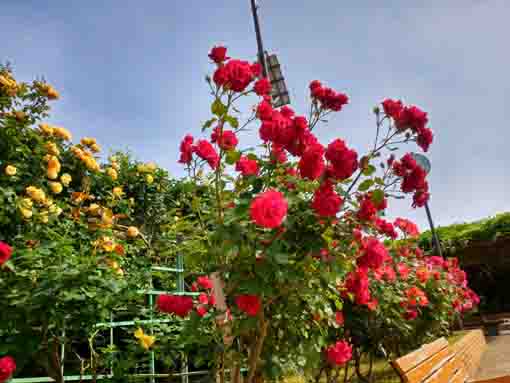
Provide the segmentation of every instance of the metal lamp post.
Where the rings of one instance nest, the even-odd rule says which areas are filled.
[[[272,105],[275,107],[280,107],[284,105],[290,104],[290,99],[285,82],[285,80],[282,74],[279,61],[275,54],[270,55],[264,50],[259,19],[258,16],[258,8],[256,0],[250,0],[252,13],[254,22],[258,54],[257,52],[258,59],[262,67],[262,73],[264,77],[268,77],[272,86],[271,98],[272,96]]]
[[[425,202],[425,209],[430,227],[433,240],[435,249],[438,255],[442,257],[442,251],[441,247],[433,222],[430,210],[427,202]],[[411,153],[416,162],[424,169],[427,174],[431,171],[431,164],[428,158],[422,154],[416,153]]]

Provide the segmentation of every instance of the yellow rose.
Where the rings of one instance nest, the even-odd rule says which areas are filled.
[[[62,127],[53,127],[53,134],[58,137],[64,140],[70,141],[72,138],[72,136],[70,132],[66,129]]]
[[[141,328],[138,328],[134,333],[134,337],[138,339],[140,344],[145,350],[149,350],[151,346],[155,343],[156,337],[145,334]]]
[[[112,168],[118,171],[120,168],[120,167],[119,163],[115,162],[112,162],[111,165]]]
[[[21,208],[20,211],[24,219],[30,219],[32,217],[33,213],[31,209],[29,210],[30,209]]]
[[[42,93],[44,93],[49,100],[55,100],[59,98],[60,97],[58,91],[57,91],[50,85],[46,83],[39,85],[39,88]]]
[[[124,194],[123,189],[122,187],[114,187],[112,192],[114,196],[120,198]]]
[[[39,128],[42,134],[46,136],[51,136],[54,134],[54,130],[53,127],[45,123],[43,123],[39,125]]]
[[[50,198],[46,198],[41,202],[43,206],[50,208],[54,204],[53,200],[50,199]]]
[[[58,216],[62,213],[62,209],[56,205],[51,205],[48,210],[50,214],[57,216]]]
[[[137,167],[137,171],[140,173],[144,173],[146,170],[145,164],[138,164]]]
[[[87,156],[84,160],[84,162],[88,170],[93,171],[99,171],[100,169],[100,167],[96,160],[92,157],[91,156]]]
[[[67,187],[72,181],[72,176],[67,173],[65,173],[61,175],[60,180],[63,185]]]
[[[96,144],[96,142],[95,138],[85,137],[83,137],[80,141],[81,144],[85,146],[90,146]]]
[[[59,173],[61,169],[61,165],[59,161],[55,156],[48,161],[47,168],[47,177],[51,179],[55,179],[58,178],[58,173]]]
[[[94,145],[90,145],[90,150],[94,153],[99,153],[101,150],[100,146],[97,144],[92,144]]]
[[[113,179],[111,180],[116,180],[118,178],[118,174],[116,170],[115,169],[110,167],[106,169],[106,172],[109,177]]]
[[[110,237],[103,237],[102,240],[102,245],[101,245],[104,251],[109,252],[113,252],[114,248],[115,250],[115,245],[113,241]]]
[[[33,205],[33,203],[31,199],[27,198],[22,198],[19,204],[20,204],[20,206],[26,209],[31,209]]]
[[[89,214],[94,216],[99,215],[101,207],[101,206],[95,203],[92,203],[88,208],[88,210]]]
[[[148,162],[145,166],[146,171],[150,172],[154,172],[157,168],[157,165],[155,163],[151,162],[149,164]]]
[[[140,234],[139,229],[133,226],[129,226],[131,227],[128,227],[127,232],[128,237],[134,238],[138,236]]]
[[[49,220],[48,211],[42,211],[38,217],[40,222],[45,224],[48,223]]]
[[[12,176],[16,175],[17,171],[17,168],[11,165],[7,165],[4,170],[6,175],[11,176]]]
[[[62,192],[63,188],[62,184],[58,182],[49,182],[50,188],[54,194],[58,194]]]
[[[60,152],[57,146],[54,142],[47,142],[45,145],[46,151],[47,149],[48,154],[52,155],[57,156],[61,153]]]
[[[109,226],[113,224],[113,212],[109,209],[104,209],[101,214],[101,220],[103,225]]]
[[[43,202],[46,200],[46,196],[43,190],[34,186],[30,186],[26,188],[26,192],[31,199],[36,202]]]
[[[148,184],[152,184],[154,180],[153,176],[149,174],[147,174],[145,180],[146,178],[146,183]]]

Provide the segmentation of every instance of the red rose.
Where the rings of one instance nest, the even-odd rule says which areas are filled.
[[[377,210],[376,206],[375,205],[369,195],[365,195],[365,197],[361,200],[360,207],[357,213],[358,220],[359,219],[365,221],[372,221],[376,218]]]
[[[206,306],[202,305],[198,305],[196,309],[197,314],[201,317],[205,316],[208,310]]]
[[[251,64],[250,68],[252,73],[254,77],[259,77],[262,71],[262,67],[260,63],[256,62],[252,64]]]
[[[395,121],[396,128],[402,131],[410,128],[413,132],[417,132],[421,128],[425,127],[428,121],[427,113],[423,111],[417,107],[411,105],[403,108]]]
[[[351,360],[352,356],[352,346],[346,341],[338,341],[333,345],[329,346],[326,350],[326,357],[329,363],[336,366],[342,365]]]
[[[270,103],[266,101],[262,101],[257,107],[257,117],[261,120],[268,120],[272,119],[273,109]]]
[[[287,213],[288,204],[282,193],[274,190],[269,190],[260,194],[253,199],[250,206],[250,215],[252,220],[259,226],[267,228],[274,228],[281,225]]]
[[[300,160],[298,165],[300,173],[303,178],[307,178],[311,180],[314,180],[320,177],[324,171],[325,166],[323,157],[324,151],[324,147],[320,144],[317,143],[309,146],[306,148]]]
[[[236,163],[235,171],[240,171],[243,176],[257,175],[259,171],[259,169],[257,161],[253,159],[251,159],[245,156],[241,156],[239,160]]]
[[[430,194],[428,192],[424,191],[417,191],[413,196],[413,200],[412,207],[416,208],[417,207],[423,207],[430,198]]]
[[[380,268],[386,260],[390,257],[386,248],[377,238],[373,237],[368,237],[363,241],[362,246],[362,256],[357,259],[357,263],[359,267],[363,268],[367,268],[376,269]]]
[[[221,66],[216,69],[216,70],[213,75],[213,80],[215,84],[219,87],[223,86],[228,83],[229,78],[229,74],[227,69],[225,66]]]
[[[376,228],[377,228],[380,233],[384,234],[393,239],[397,239],[398,235],[394,228],[393,224],[380,218],[376,218],[375,223]]]
[[[226,56],[227,48],[222,46],[217,46],[212,48],[208,56],[213,61],[218,64],[220,64],[230,58]]]
[[[292,118],[293,117],[295,113],[293,109],[286,105],[282,107],[281,106],[280,112],[282,116],[288,119]]]
[[[233,131],[229,130],[223,130],[223,133],[219,127],[216,127],[211,135],[211,140],[214,144],[215,141],[221,149],[226,150],[231,150],[235,148],[238,144],[238,140],[236,135]]]
[[[209,301],[208,297],[205,293],[201,293],[198,298],[199,303],[205,305],[207,305]]]
[[[187,296],[179,296],[169,295],[164,294],[158,296],[156,303],[157,306],[160,311],[171,314],[172,313],[180,317],[186,317],[193,308],[193,301],[191,297]]]
[[[398,217],[393,224],[397,227],[403,232],[408,235],[412,237],[415,237],[419,235],[419,230],[417,226],[411,221],[407,219]]]
[[[0,383],[6,382],[6,381],[10,379],[16,369],[16,365],[15,361],[12,357],[8,356],[3,356],[5,357],[0,358]]]
[[[225,85],[229,88],[236,92],[243,92],[247,87],[251,83],[255,77],[253,72],[253,68],[251,64],[245,61],[239,60],[229,60],[224,66],[225,70],[227,74],[227,81]]]
[[[189,135],[186,135],[182,141],[180,145],[180,151],[181,153],[180,158],[178,162],[181,163],[186,164],[190,164],[192,160],[193,144],[193,136]]]
[[[402,263],[397,263],[396,267],[401,279],[406,280],[407,280],[409,275],[410,271],[409,267],[406,264]]]
[[[418,146],[425,152],[427,152],[430,145],[433,141],[433,133],[431,129],[429,128],[423,127],[418,130],[417,141]]]
[[[310,90],[313,91],[315,89],[322,87],[322,86],[321,82],[317,80],[313,80],[313,82],[312,80],[309,86]]]
[[[0,242],[0,265],[2,265],[7,262],[10,258],[12,254],[12,248],[7,244],[1,241]]]
[[[272,87],[271,82],[266,78],[262,78],[255,82],[254,86],[254,90],[257,95],[261,96],[270,94]]]
[[[249,316],[256,316],[259,311],[261,307],[261,301],[259,297],[255,295],[240,295],[235,298],[235,303],[239,309],[245,313]]]
[[[418,317],[418,313],[416,309],[408,309],[403,315],[404,319],[409,320],[413,320],[417,318]]]
[[[203,289],[210,290],[208,289],[213,289],[213,282],[206,276],[200,276],[197,278],[197,282]]]
[[[208,301],[209,305],[214,306],[216,303],[216,299],[214,295],[209,295],[208,297]]]
[[[335,315],[335,322],[340,326],[342,326],[344,323],[344,317],[343,312],[339,311],[337,311]]]
[[[334,191],[333,185],[329,182],[324,182],[315,192],[313,200],[311,206],[314,210],[317,215],[323,217],[332,217],[336,215],[340,209],[343,202],[342,198]]]
[[[327,109],[335,111],[340,111],[344,105],[348,103],[349,100],[347,95],[337,92],[330,88],[324,87],[322,85],[319,81],[315,80],[310,84],[311,96],[312,98],[317,100],[320,102],[323,109]]]
[[[371,298],[369,287],[370,283],[366,269],[359,268],[354,271],[348,272],[345,282],[345,288],[347,292],[351,293],[355,296],[355,300],[357,304],[362,305],[366,305],[370,302]]]
[[[199,140],[196,145],[193,146],[193,150],[199,157],[208,162],[209,166],[213,169],[216,169],[219,163],[219,157],[213,146],[206,140]]]
[[[384,111],[385,114],[390,117],[394,119],[397,119],[403,109],[403,105],[401,101],[399,100],[385,99],[382,103]]]
[[[332,176],[337,179],[342,180],[349,178],[355,172],[358,167],[357,153],[353,150],[348,149],[344,141],[340,139],[336,139],[328,145],[325,156],[328,161],[332,164]]]
[[[284,164],[287,160],[287,156],[282,146],[275,144],[274,144],[271,149],[271,157],[273,162]]]

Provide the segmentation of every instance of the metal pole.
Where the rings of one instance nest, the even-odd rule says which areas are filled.
[[[262,67],[262,72],[264,77],[268,76],[267,64],[266,63],[263,45],[258,16],[258,8],[256,4],[256,0],[251,0],[251,6],[254,22],[257,44],[258,51],[259,61]]]
[[[441,257],[443,256],[439,240],[433,224],[432,218],[429,207],[427,201],[425,204],[425,208],[430,227],[435,249],[438,255]]]

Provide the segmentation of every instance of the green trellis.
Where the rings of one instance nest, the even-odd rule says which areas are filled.
[[[138,325],[150,325],[150,335],[154,334],[152,326],[154,324],[171,322],[171,319],[153,319],[155,301],[154,297],[162,294],[185,295],[195,296],[200,293],[187,292],[185,288],[184,277],[184,263],[182,255],[177,255],[176,268],[157,266],[152,266],[152,271],[173,273],[177,274],[177,289],[174,291],[162,291],[153,289],[152,274],[150,280],[150,288],[147,290],[139,290],[138,293],[148,295],[149,309],[150,316],[148,320],[132,321],[114,321],[113,313],[111,314],[109,322],[96,323],[96,328],[104,328],[109,330],[109,342],[112,347],[114,344],[114,332],[116,327],[126,327]],[[158,378],[181,377],[182,383],[188,383],[188,377],[198,375],[205,375],[210,371],[196,371],[190,372],[188,366],[187,357],[182,362],[182,368],[180,373],[168,374],[157,373],[155,363],[155,353],[152,349],[149,356],[149,373],[143,374],[133,374],[132,377],[147,380],[151,383],[155,383]],[[61,356],[62,374],[65,381],[89,381],[95,378],[91,375],[64,375],[65,345],[62,345],[60,352]],[[47,377],[29,377],[11,379],[11,383],[27,383],[54,382],[54,379]],[[100,380],[113,378],[113,369],[111,365],[109,374],[97,375],[95,379]],[[62,334],[65,338],[65,329]]]

